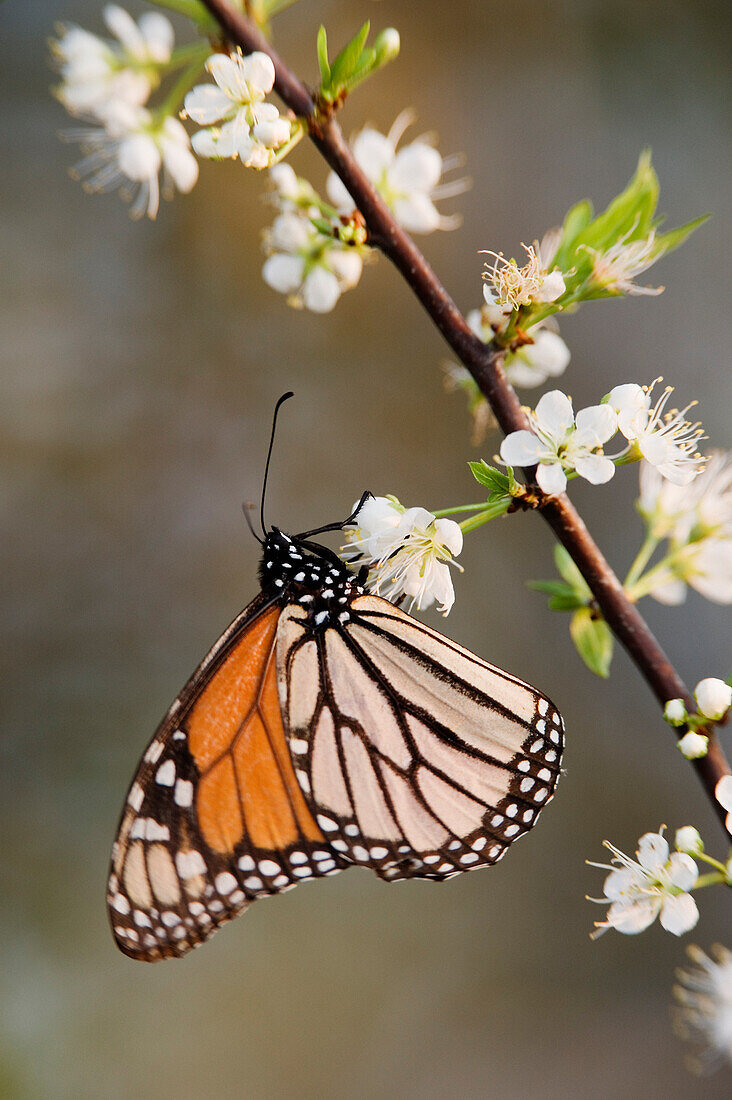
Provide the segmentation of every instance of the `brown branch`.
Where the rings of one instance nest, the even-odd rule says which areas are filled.
[[[232,42],[246,53],[259,49],[269,55],[275,66],[275,89],[288,107],[307,120],[311,138],[329,165],[341,179],[364,218],[371,239],[396,266],[460,361],[466,366],[490,404],[500,426],[506,434],[529,427],[519,401],[502,368],[503,352],[482,342],[468,327],[467,322],[412,239],[397,223],[387,205],[356,162],[335,118],[319,115],[313,95],[301,80],[284,64],[255,23],[230,8],[224,0],[202,0]],[[568,497],[543,497],[542,514],[585,578],[605,619],[638,668],[661,705],[673,698],[682,698],[690,712],[696,709],[692,697],[638,610],[630,600]],[[717,781],[731,769],[711,728],[708,755],[691,762],[723,824],[726,814],[714,796]]]

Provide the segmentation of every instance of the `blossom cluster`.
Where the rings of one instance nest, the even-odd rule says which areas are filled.
[[[732,453],[713,449],[707,456],[703,469],[690,485],[680,487],[664,479],[659,470],[647,462],[642,463],[640,471],[640,493],[638,508],[653,538],[666,541],[668,551],[664,566],[654,572],[654,583],[649,593],[663,604],[674,605],[684,602],[689,585],[709,600],[722,604],[732,604]]]
[[[651,404],[653,386],[643,388],[635,383],[615,386],[604,402],[581,410],[575,415],[570,398],[558,389],[545,394],[529,414],[530,429],[510,433],[503,441],[500,451],[502,461],[513,466],[537,466],[537,483],[546,494],[555,495],[565,490],[568,476],[580,476],[594,484],[605,483],[613,477],[617,460],[630,461],[642,457],[666,479],[678,486],[688,485],[701,471],[702,459],[695,447],[702,434],[700,427],[685,420],[684,412],[663,413],[672,389],[667,388],[655,405]],[[625,448],[613,457],[605,456],[603,446],[619,431],[626,441]]]
[[[268,256],[262,270],[264,281],[272,288],[287,296],[288,304],[320,313],[331,311],[344,291],[356,286],[361,277],[365,248],[354,242],[347,244],[332,232],[325,234],[318,228],[321,206],[318,196],[306,181],[298,177],[289,164],[277,164],[271,170],[270,176],[274,186],[273,201],[280,211],[273,224],[264,234],[264,246]]]
[[[375,593],[395,602],[405,596],[410,598],[409,607],[426,608],[436,601],[442,614],[447,616],[456,598],[448,565],[456,565],[454,558],[462,551],[463,537],[459,524],[447,518],[436,518],[434,514],[421,507],[405,508],[394,496],[369,498],[362,506],[353,525],[346,529],[346,545],[341,548],[341,556],[356,568],[365,566],[368,570],[367,586]]]
[[[205,67],[216,83],[197,85],[184,99],[184,115],[202,127],[193,137],[192,144],[199,156],[215,159],[239,159],[245,166],[259,169],[271,167],[301,130],[294,122],[280,116],[277,106],[264,100],[274,87],[275,73],[274,64],[267,54],[257,51],[247,57],[217,53],[208,58]]]
[[[198,168],[185,127],[169,113],[151,111],[144,105],[159,82],[162,69],[170,62],[174,41],[173,27],[162,13],[144,13],[136,23],[126,11],[116,5],[107,5],[102,15],[116,42],[108,41],[76,26],[62,27],[51,48],[63,78],[55,94],[71,114],[91,124],[68,132],[64,136],[79,143],[85,156],[71,174],[83,180],[87,191],[102,192],[120,189],[124,197],[132,200],[131,216],[156,218],[161,193],[167,198],[174,190],[189,193],[198,179]]]

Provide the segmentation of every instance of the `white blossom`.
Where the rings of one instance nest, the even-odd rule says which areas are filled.
[[[697,923],[699,915],[696,903],[689,893],[697,881],[698,869],[691,856],[683,852],[675,852],[669,855],[669,846],[662,834],[663,827],[659,833],[646,833],[639,839],[635,861],[605,840],[604,844],[615,856],[609,865],[591,863],[596,867],[610,871],[603,885],[604,895],[603,899],[589,899],[604,905],[610,902],[605,922],[596,922],[595,938],[611,928],[628,935],[641,933],[658,917],[663,928],[675,935],[680,935],[690,930]]]
[[[723,604],[732,603],[732,454],[722,451],[712,451],[700,473],[690,484],[678,486],[666,481],[656,469],[645,462],[641,463],[639,508],[654,535],[659,538],[668,538],[674,557],[672,568],[661,577],[651,593],[660,603],[677,604],[684,601],[688,584],[712,601]]]
[[[694,402],[682,410],[664,411],[673,389],[667,386],[652,408],[651,399],[654,383],[649,387],[642,387],[636,384],[624,384],[613,388],[607,401],[617,413],[619,430],[644,459],[659,470],[663,477],[679,486],[689,484],[700,472],[704,461],[696,449],[704,431],[698,423],[693,425],[683,417]]]
[[[702,758],[707,755],[709,739],[708,736],[699,733],[695,731],[689,731],[678,741],[677,746],[679,750],[686,759],[690,760]]]
[[[414,117],[411,111],[404,111],[398,116],[387,136],[370,127],[361,130],[351,142],[354,157],[390,208],[399,224],[410,232],[428,233],[438,229],[453,229],[458,223],[457,219],[443,217],[436,208],[434,200],[453,196],[467,189],[466,180],[439,185],[443,173],[450,165],[425,138],[419,138],[399,150],[398,143]],[[355,202],[336,173],[330,172],[327,183],[327,193],[334,206],[343,214],[352,214]]]
[[[103,119],[111,105],[120,101],[135,106],[142,106],[160,80],[159,67],[170,60],[174,41],[174,32],[170,21],[159,12],[146,12],[136,23],[128,12],[112,3],[103,9],[103,18],[116,41],[105,40],[77,26],[59,27],[59,37],[51,42],[51,49],[63,80],[54,92],[67,110],[74,115]]]
[[[603,253],[584,245],[587,252],[591,254],[593,262],[592,280],[603,289],[617,294],[640,295],[657,295],[663,292],[664,287],[656,287],[638,286],[633,279],[651,266],[662,256],[665,249],[657,244],[654,229],[647,237],[630,241],[627,239],[635,231],[635,224],[628,233],[609,249]]]
[[[732,705],[732,687],[719,678],[709,677],[699,681],[694,690],[694,695],[699,713],[705,717],[715,721],[721,720]]]
[[[154,219],[157,214],[161,192],[160,177],[162,171],[162,195],[169,198],[175,189],[186,194],[194,186],[198,176],[198,165],[190,149],[190,140],[180,121],[169,116],[157,121],[147,109],[118,101],[108,112],[104,126],[85,128],[67,136],[79,142],[86,156],[76,167],[73,174],[84,181],[84,188],[91,192],[105,192],[120,188],[123,197],[132,201],[130,212],[134,218],[145,214]]]
[[[544,265],[542,246],[535,242],[530,246],[522,245],[527,254],[527,263],[521,268],[515,259],[507,260],[502,253],[488,252],[494,262],[486,264],[483,292],[486,303],[490,308],[499,309],[505,314],[524,305],[550,303],[561,297],[566,289],[562,271],[547,271]]]
[[[279,215],[265,237],[265,247],[270,254],[263,267],[262,274],[265,281],[271,288],[287,295],[289,304],[298,308],[304,307],[314,312],[325,313],[332,310],[343,292],[357,285],[362,272],[363,260],[357,248],[344,246],[334,238],[327,238],[317,230],[310,220],[307,210],[291,208]]]
[[[361,508],[353,525],[346,529],[347,544],[340,549],[343,558],[357,567],[366,565],[369,569],[368,587],[378,595],[397,602],[404,595],[412,598],[409,607],[425,608],[436,602],[444,616],[449,613],[455,598],[449,567],[462,550],[463,538],[460,526],[451,519],[438,518],[422,507],[404,508],[394,496],[369,498]]]
[[[732,775],[726,775],[719,779],[715,787],[715,797],[723,809],[727,811],[726,822],[727,831],[732,835]]]
[[[700,854],[704,851],[704,845],[701,836],[696,828],[692,826],[685,826],[678,829],[675,834],[674,841],[675,846],[678,851],[693,855]]]
[[[504,360],[504,368],[507,378],[512,385],[527,388],[541,385],[549,378],[556,378],[565,372],[570,360],[571,354],[566,344],[549,320],[533,325],[528,334],[533,341],[507,354]],[[466,319],[469,326],[476,335],[487,343],[494,337],[494,330],[489,317],[490,311],[487,306],[481,310],[473,310],[468,313]]]
[[[698,1050],[698,1055],[690,1061],[691,1068],[698,1072],[710,1072],[726,1061],[732,1064],[732,952],[717,943],[709,956],[694,944],[687,948],[687,954],[695,965],[691,970],[677,970],[678,985],[672,990],[678,1006],[674,1014],[675,1030],[680,1037],[693,1043]]]
[[[275,76],[274,65],[267,54],[257,51],[246,57],[236,54],[214,53],[206,62],[206,69],[213,76],[215,84],[197,85],[185,98],[185,115],[202,127],[192,138],[193,148],[199,156],[210,158],[239,158],[245,166],[260,169],[273,166],[280,150],[290,142],[294,134],[293,123],[281,116],[275,104],[264,102],[265,97],[273,88]]]
[[[580,410],[575,417],[570,399],[558,389],[543,395],[533,412],[529,414],[531,429],[510,433],[501,443],[500,454],[503,462],[512,466],[532,466],[537,464],[537,483],[546,494],[555,495],[564,491],[567,483],[566,472],[574,472],[594,484],[606,483],[616,471],[613,461],[599,452],[603,444],[613,436],[617,427],[616,415],[608,405],[593,406]]]

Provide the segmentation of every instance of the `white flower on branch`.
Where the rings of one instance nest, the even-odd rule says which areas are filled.
[[[701,715],[714,721],[718,721],[722,719],[732,704],[732,687],[719,678],[709,677],[699,681],[694,690],[694,695],[697,705],[698,711]]]
[[[722,451],[711,451],[698,476],[689,484],[680,487],[669,482],[653,467],[645,462],[641,464],[639,509],[656,538],[668,538],[674,555],[673,564],[650,593],[664,604],[677,604],[684,601],[688,584],[706,598],[721,604],[732,603],[732,454]]]
[[[677,971],[678,984],[673,991],[678,1006],[674,1013],[674,1026],[679,1037],[692,1043],[698,1050],[698,1054],[690,1060],[690,1068],[697,1072],[708,1073],[718,1068],[725,1061],[732,1063],[732,952],[720,945],[713,945],[710,957],[695,944],[687,948],[688,956],[695,965],[693,969]]]
[[[356,248],[342,245],[338,240],[324,236],[312,223],[306,211],[292,208],[279,215],[265,236],[265,248],[270,253],[263,267],[262,274],[268,286],[288,296],[288,303],[296,308],[305,308],[318,313],[331,312],[344,291],[357,285],[363,269],[363,259]]]
[[[281,150],[290,142],[294,134],[293,123],[281,116],[276,106],[263,101],[274,85],[275,71],[271,58],[262,52],[255,52],[246,57],[216,53],[207,60],[206,69],[214,78],[215,84],[198,85],[185,97],[185,115],[203,128],[192,137],[193,148],[198,155],[208,158],[239,158],[245,166],[260,169],[272,166]]]
[[[63,80],[55,90],[56,96],[71,114],[86,117],[90,116],[103,119],[110,106],[121,101],[136,106],[143,105],[159,81],[159,67],[170,60],[174,42],[174,32],[170,21],[159,12],[146,12],[136,23],[126,10],[112,3],[104,8],[103,17],[116,42],[105,40],[77,26],[59,27],[59,38],[51,42],[51,49]]]
[[[613,410],[606,404],[586,408],[579,411],[575,417],[570,398],[557,389],[544,395],[539,401],[534,412],[529,413],[531,429],[511,433],[503,440],[500,450],[501,459],[508,465],[529,467],[538,464],[536,477],[540,488],[550,496],[564,492],[567,482],[567,472],[573,472],[594,484],[601,484],[610,480],[615,472],[615,466],[612,460],[601,453],[602,445],[614,435],[617,429],[617,419]]]
[[[71,174],[83,180],[85,189],[91,192],[103,192],[120,189],[122,197],[132,202],[130,213],[135,219],[145,214],[153,220],[157,215],[160,197],[171,197],[174,189],[187,194],[194,186],[198,176],[198,165],[190,149],[190,140],[180,121],[169,116],[157,121],[148,110],[119,101],[109,108],[104,126],[84,128],[66,135],[69,139],[78,141],[86,155]],[[162,171],[162,189],[159,178]]]
[[[561,297],[567,288],[560,270],[548,271],[545,266],[543,247],[537,242],[530,246],[522,245],[527,254],[527,263],[521,268],[515,259],[507,260],[502,253],[488,252],[494,262],[486,264],[483,292],[487,305],[507,313],[524,305],[550,303]]]
[[[663,928],[675,935],[681,935],[696,925],[699,915],[696,903],[688,891],[697,883],[698,867],[687,852],[675,852],[669,856],[669,846],[662,834],[663,827],[659,833],[647,833],[640,838],[635,861],[607,841],[603,843],[614,855],[610,865],[591,863],[589,865],[610,871],[603,885],[604,897],[600,899],[587,899],[602,904],[610,903],[605,922],[595,922],[596,930],[591,937],[596,938],[612,928],[621,933],[630,935],[642,932],[658,917]]]
[[[350,142],[355,159],[389,206],[399,224],[412,233],[428,233],[438,229],[453,229],[459,224],[459,218],[441,216],[435,205],[435,200],[454,196],[466,190],[468,183],[464,179],[440,184],[444,171],[459,162],[444,160],[438,151],[423,137],[400,149],[398,144],[405,130],[415,120],[412,111],[404,111],[397,117],[387,136],[372,128],[365,128]],[[327,183],[327,193],[334,206],[343,214],[352,214],[355,204],[346,187],[335,173],[331,171]]]
[[[449,564],[457,565],[453,560],[463,549],[463,536],[460,526],[452,520],[440,518],[423,508],[404,508],[394,496],[369,498],[360,510],[354,524],[346,529],[347,544],[341,548],[341,556],[355,567],[368,566],[368,588],[394,602],[404,596],[411,597],[409,607],[426,608],[436,601],[443,615],[448,615],[455,598]]]
[[[542,385],[549,378],[556,378],[563,374],[569,364],[571,353],[550,319],[532,326],[528,333],[532,341],[507,354],[503,364],[507,379],[515,386],[526,388]],[[473,310],[468,313],[466,319],[469,326],[478,337],[487,342],[493,339],[495,330],[488,317],[489,309]]]
[[[664,287],[639,286],[634,281],[635,277],[649,268],[663,255],[665,248],[658,245],[653,229],[647,237],[630,241],[627,239],[635,230],[635,224],[624,237],[605,252],[600,252],[585,245],[586,250],[592,257],[593,264],[592,275],[593,282],[603,289],[617,294],[640,295],[657,295],[663,292]]]
[[[617,412],[619,430],[644,459],[659,470],[663,477],[679,486],[687,485],[700,473],[704,461],[696,448],[704,433],[699,423],[692,423],[685,419],[685,414],[696,402],[691,403],[682,410],[665,410],[673,389],[667,386],[653,407],[651,403],[655,382],[648,387],[642,387],[636,384],[625,384],[614,387],[609,396],[608,403]]]

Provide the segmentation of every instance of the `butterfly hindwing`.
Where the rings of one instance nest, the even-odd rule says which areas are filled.
[[[192,677],[150,743],[129,792],[113,852],[108,902],[115,937],[124,953],[149,961],[182,954],[206,939],[218,926],[241,913],[254,898],[276,893],[306,879],[336,872],[343,863],[326,842],[294,773],[282,723],[275,671],[274,649],[281,606],[259,597],[232,625]]]
[[[335,851],[352,862],[370,866],[387,881],[408,877],[447,878],[461,871],[498,861],[512,842],[531,828],[551,797],[558,778],[563,740],[562,720],[549,700],[530,686],[483,661],[378,597],[361,595],[350,601],[348,615],[314,631],[301,607],[286,607],[278,626],[278,675],[287,731],[300,782],[307,788],[317,823]]]

